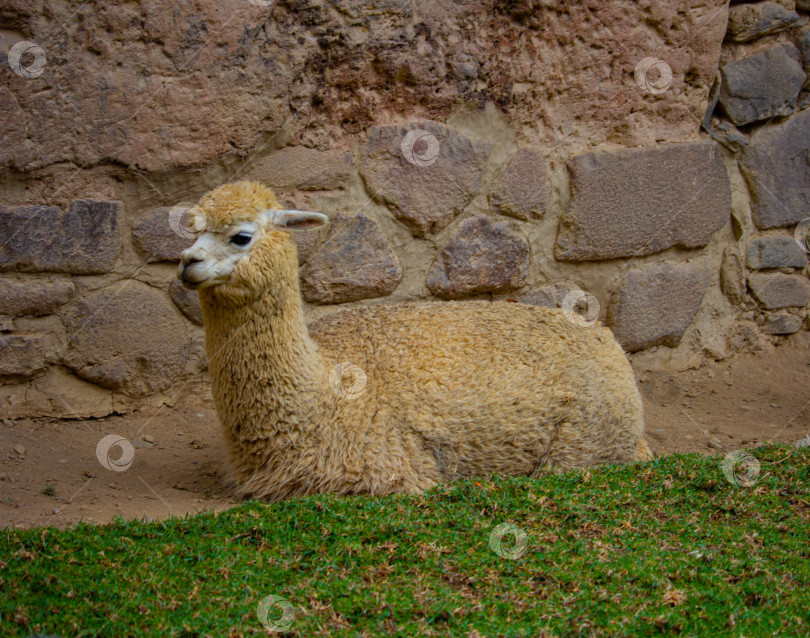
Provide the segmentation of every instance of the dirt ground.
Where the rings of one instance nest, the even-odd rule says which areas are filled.
[[[236,503],[221,482],[226,451],[211,397],[198,394],[181,397],[174,406],[141,410],[125,415],[83,420],[25,419],[0,421],[0,526],[24,527],[50,525],[62,527],[82,521],[105,523],[116,517],[156,519],[208,510],[220,511]],[[693,370],[674,373],[640,373],[639,384],[645,401],[647,438],[656,456],[688,451],[719,455],[767,441],[794,442],[810,434],[810,340],[805,339],[760,355],[740,355]],[[134,456],[125,470],[105,469],[97,456],[97,444],[106,435],[118,435],[132,442]],[[123,449],[113,446],[108,458],[118,461]]]

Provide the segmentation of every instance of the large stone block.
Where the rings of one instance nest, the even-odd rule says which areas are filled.
[[[9,377],[17,379],[29,379],[42,370],[46,368],[46,356],[48,349],[48,341],[45,336],[35,335],[0,334],[0,377]]]
[[[49,314],[71,299],[74,291],[74,283],[68,278],[47,277],[43,278],[18,278],[2,277],[0,281],[0,314],[13,316]]]
[[[752,135],[751,142],[740,155],[740,167],[751,193],[753,221],[761,229],[792,226],[808,216],[810,209],[810,111],[802,111],[782,123],[766,126]]]
[[[730,7],[727,31],[727,39],[736,42],[746,42],[761,36],[782,31],[796,24],[800,18],[796,12],[787,8],[776,2],[765,1],[752,4],[741,4]]]
[[[362,214],[353,216],[338,214],[331,222],[325,239],[301,273],[301,288],[304,299],[308,302],[320,304],[339,303],[389,295],[396,287],[402,278],[402,270],[398,260],[378,223]]]
[[[66,307],[64,315],[68,338],[64,361],[80,377],[107,388],[136,398],[166,389],[176,382],[185,365],[189,345],[186,336],[186,327],[166,295],[146,284],[133,280],[126,280],[88,294]]]
[[[192,245],[196,238],[184,227],[183,208],[179,207],[160,207],[150,212],[138,220],[133,226],[132,232],[134,245],[147,255],[147,262],[174,261],[179,261],[181,252]]]
[[[248,173],[247,177],[261,182],[273,188],[293,188],[303,190],[322,190],[339,188],[344,184],[350,173],[351,161],[351,153],[337,150],[324,151],[300,146],[282,148],[272,153]]]
[[[781,236],[768,236],[753,239],[749,244],[747,250],[747,264],[749,268],[754,270],[785,267],[802,268],[807,264],[807,255],[798,244],[793,237]]]
[[[810,303],[810,282],[805,277],[796,275],[789,275],[781,273],[751,273],[748,277],[749,287],[754,296],[765,309],[777,309],[789,307],[802,307]]]
[[[507,222],[493,222],[485,215],[477,215],[460,223],[437,256],[428,273],[426,285],[434,294],[446,298],[457,298],[482,293],[498,293],[516,289],[524,285],[528,274],[529,260],[529,246],[525,237],[511,228]]]
[[[728,63],[721,68],[722,81],[719,99],[719,104],[734,124],[739,126],[774,117],[789,115],[795,110],[798,96],[806,77],[801,65],[799,52],[793,44],[788,43],[783,45],[775,46],[759,54]]]
[[[453,129],[432,121],[421,121],[402,126],[381,126],[370,130],[361,168],[361,173],[372,195],[391,206],[397,218],[405,224],[416,237],[439,231],[450,223],[469,202],[478,190],[490,152],[490,145],[483,141],[471,139]]]
[[[490,204],[495,212],[514,217],[526,221],[531,217],[541,218],[546,209],[550,191],[550,186],[544,153],[536,149],[523,148],[518,150],[497,180],[489,197]]]
[[[71,203],[67,210],[63,211],[56,207],[32,205],[14,206],[0,206],[0,271],[14,270],[28,272],[62,272],[78,274],[100,274],[111,270],[121,247],[119,202],[78,200]]]
[[[723,226],[730,217],[731,194],[728,177],[716,143],[690,142],[647,149],[592,152],[575,157],[567,163],[572,185],[571,200],[561,219],[555,249],[557,259],[567,261],[584,261],[648,255],[675,246],[690,248],[706,245],[711,234]]]
[[[700,306],[703,297],[711,281],[712,271],[704,261],[678,264],[665,263],[651,265],[629,271],[609,310],[608,322],[621,346],[629,352],[645,349],[656,345],[677,346]]]

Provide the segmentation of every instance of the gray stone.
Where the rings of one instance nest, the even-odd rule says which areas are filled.
[[[740,155],[740,167],[751,193],[753,220],[759,229],[765,229],[791,226],[806,218],[810,209],[810,111],[803,111],[784,122],[764,127],[751,137],[751,143]]]
[[[659,345],[673,347],[677,346],[700,306],[703,297],[711,281],[712,271],[704,261],[676,264],[666,262],[661,264],[654,264],[629,271],[608,312],[608,320],[618,341],[626,351],[631,352]]]
[[[797,98],[806,78],[800,63],[798,50],[791,43],[773,47],[759,54],[728,63],[721,68],[722,82],[719,99],[719,103],[732,122],[738,126],[773,117],[789,115],[795,110]]]
[[[184,228],[181,208],[159,207],[139,219],[133,226],[132,232],[134,245],[147,255],[147,262],[179,261],[181,252],[192,245],[196,238]]]
[[[556,259],[566,261],[584,261],[648,255],[675,246],[691,248],[707,245],[710,235],[729,221],[731,201],[729,180],[720,156],[719,146],[713,142],[690,142],[645,149],[590,152],[575,157],[567,163],[572,183],[571,201],[562,216],[555,247]]]
[[[14,328],[13,321],[11,317],[0,315],[0,333],[7,332],[11,332]]]
[[[329,225],[325,239],[301,273],[301,288],[304,299],[308,302],[320,304],[339,303],[388,295],[397,287],[403,275],[399,262],[382,230],[376,222],[362,214],[354,215],[338,214]]]
[[[801,317],[786,313],[773,313],[766,316],[765,322],[762,327],[763,332],[773,335],[786,334],[791,334],[797,332],[801,329],[802,321]]]
[[[74,283],[68,278],[47,277],[43,278],[34,277],[18,278],[2,277],[0,281],[0,313],[11,316],[34,315],[42,315],[51,313],[59,307],[69,301],[74,291]]]
[[[747,136],[737,129],[734,125],[727,121],[712,116],[710,127],[706,130],[712,138],[734,153],[738,152],[748,145],[748,140]]]
[[[754,270],[785,267],[794,268],[803,268],[807,263],[806,254],[798,244],[793,237],[783,236],[757,237],[749,243],[747,251],[747,264],[749,268]]]
[[[761,36],[778,32],[786,29],[798,22],[800,18],[797,13],[775,2],[766,1],[753,4],[741,4],[733,6],[729,9],[729,14],[726,38],[734,42],[746,42]]]
[[[493,211],[526,221],[531,217],[541,218],[546,209],[550,192],[550,185],[546,167],[545,155],[538,149],[521,148],[512,158],[496,182],[489,198]]]
[[[487,142],[471,139],[450,128],[432,121],[421,121],[402,126],[389,126],[375,127],[370,130],[361,168],[361,173],[373,197],[391,206],[397,218],[405,224],[416,237],[439,231],[450,223],[469,202],[478,190],[491,149]]]
[[[37,335],[0,334],[0,377],[9,377],[17,379],[30,379],[46,367],[46,355],[48,351],[47,338]]]
[[[248,177],[274,188],[291,188],[303,190],[328,190],[342,187],[349,176],[351,164],[351,153],[337,150],[324,151],[300,146],[286,147],[272,153],[248,173]]]
[[[0,271],[15,270],[25,272],[62,272],[78,274],[100,274],[111,270],[121,247],[119,202],[108,201],[75,200],[65,212],[56,207],[32,205],[14,206],[0,206]]]
[[[777,309],[789,307],[802,307],[810,303],[810,282],[805,277],[780,273],[751,273],[748,277],[749,287],[754,296],[765,309]]]
[[[564,282],[562,283],[548,284],[521,295],[516,299],[522,303],[543,307],[561,307],[563,301],[566,295],[579,288],[576,284]]]
[[[296,245],[299,266],[308,262],[315,252],[316,248],[321,237],[326,231],[322,228],[315,229],[296,231],[291,234]]]
[[[745,283],[742,268],[741,259],[727,248],[723,252],[721,263],[720,278],[721,290],[731,303],[738,304],[744,300],[745,290]]]
[[[66,308],[64,316],[68,337],[64,363],[81,377],[109,389],[135,397],[141,397],[167,388],[176,382],[187,357],[186,326],[165,294],[146,284],[133,280],[125,280],[86,295]]]
[[[186,289],[178,280],[174,280],[170,285],[169,290],[169,294],[171,298],[183,314],[194,323],[198,325],[203,325],[204,321],[198,292]]]
[[[806,74],[810,76],[810,27],[800,30],[796,37],[795,43],[800,53],[803,69]]]
[[[505,221],[493,223],[486,215],[481,214],[465,220],[460,223],[434,261],[428,273],[426,283],[428,288],[436,295],[450,299],[482,293],[500,293],[516,289],[524,285],[528,274],[529,262],[529,242]]]

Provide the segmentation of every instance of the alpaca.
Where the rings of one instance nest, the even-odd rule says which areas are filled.
[[[545,467],[576,468],[607,462],[619,463],[652,458],[643,436],[642,403],[629,362],[608,328],[571,322],[561,310],[505,302],[465,301],[382,304],[336,312],[306,327],[300,296],[296,245],[289,231],[320,227],[329,221],[320,213],[281,210],[272,191],[255,181],[223,185],[203,196],[190,213],[205,225],[194,245],[183,252],[177,275],[188,289],[199,290],[214,399],[228,445],[233,482],[241,495],[273,501],[312,493],[365,494],[413,493],[452,479],[491,474],[537,476]]]

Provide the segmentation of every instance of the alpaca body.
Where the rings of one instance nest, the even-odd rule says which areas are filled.
[[[415,491],[456,478],[488,474],[531,475],[547,465],[569,469],[605,462],[625,462],[637,459],[643,430],[642,406],[629,363],[609,331],[601,326],[579,326],[567,320],[561,311],[503,302],[472,301],[378,305],[328,315],[294,338],[277,316],[259,312],[254,317],[275,340],[262,346],[260,331],[247,324],[226,343],[209,343],[214,395],[227,434],[235,482],[243,493],[270,500],[321,492],[382,494],[399,491]],[[366,379],[340,384],[340,371],[348,362],[362,371]]]
[[[229,448],[233,480],[240,494],[270,500],[324,492],[341,494],[415,492],[444,481],[487,474],[532,475],[547,466],[567,468],[651,458],[643,436],[642,404],[629,362],[610,331],[600,325],[581,325],[562,311],[516,303],[483,301],[382,304],[334,313],[306,327],[301,303],[296,245],[286,228],[323,225],[328,219],[321,214],[279,210],[273,192],[257,183],[243,182],[221,187],[203,197],[197,209],[206,219],[206,231],[184,255],[178,272],[187,288],[200,289],[213,394]]]

